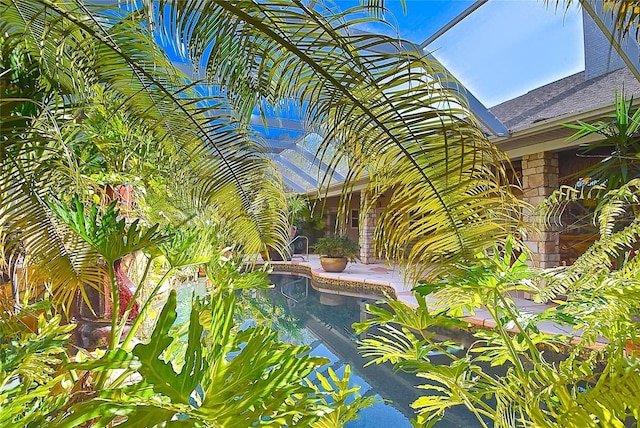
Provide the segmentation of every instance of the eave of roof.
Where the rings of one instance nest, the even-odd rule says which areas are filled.
[[[510,128],[511,135],[507,137],[492,137],[492,142],[507,153],[513,159],[529,154],[545,151],[559,150],[577,146],[590,140],[584,139],[577,142],[568,142],[567,138],[575,132],[561,125],[566,123],[589,122],[609,119],[615,110],[614,104],[615,90],[624,91],[627,99],[640,95],[640,84],[626,67],[589,80],[585,80],[583,71],[535,89],[523,95],[493,107],[489,109]],[[640,105],[634,99],[634,105]]]

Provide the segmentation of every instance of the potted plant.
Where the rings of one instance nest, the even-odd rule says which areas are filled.
[[[314,252],[321,255],[320,260],[323,270],[330,272],[342,272],[349,261],[354,262],[359,258],[359,245],[348,237],[334,234],[319,238],[314,247]]]

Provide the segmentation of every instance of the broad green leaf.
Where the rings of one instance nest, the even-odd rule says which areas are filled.
[[[198,314],[192,310],[189,332],[189,340],[185,357],[185,363],[179,374],[175,372],[171,361],[166,362],[164,352],[174,339],[169,332],[177,317],[175,309],[176,305],[176,291],[172,290],[158,319],[148,344],[137,344],[131,353],[139,359],[141,365],[138,370],[147,382],[151,384],[154,390],[169,397],[175,403],[189,404],[190,397],[196,386],[202,381],[202,377],[206,370],[202,356],[202,349],[200,343],[200,337],[202,333],[202,328],[198,321]]]

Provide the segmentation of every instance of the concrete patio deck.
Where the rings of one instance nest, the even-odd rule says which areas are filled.
[[[291,261],[281,262],[271,262],[274,272],[281,273],[286,272],[306,275],[312,278],[315,288],[327,293],[368,297],[375,297],[386,293],[414,307],[418,305],[411,288],[415,285],[406,280],[403,272],[400,268],[386,265],[382,263],[371,264],[349,263],[345,271],[338,273],[325,272],[321,267],[318,254],[301,257],[297,254]],[[581,332],[569,326],[559,325],[551,321],[542,321],[537,325],[541,332],[556,335],[570,336],[573,343],[581,340]],[[473,315],[469,315],[464,320],[477,327],[489,329],[497,325],[485,309],[477,309]],[[522,311],[530,313],[539,313],[555,305],[538,303],[519,297],[513,297],[514,302]],[[595,346],[602,346],[607,342],[603,340]]]

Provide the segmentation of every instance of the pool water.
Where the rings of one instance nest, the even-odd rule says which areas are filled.
[[[403,428],[412,426],[410,420],[416,416],[410,404],[420,396],[421,391],[414,386],[422,382],[413,375],[393,371],[390,365],[374,365],[363,367],[367,361],[360,356],[357,349],[357,338],[351,325],[355,322],[361,321],[363,304],[373,301],[361,297],[326,295],[315,290],[307,277],[283,274],[273,274],[269,276],[274,285],[274,289],[251,292],[248,299],[238,298],[239,305],[245,310],[246,324],[255,323],[254,319],[269,319],[278,331],[280,340],[293,344],[310,346],[310,355],[325,357],[330,361],[320,372],[325,375],[330,366],[338,376],[343,376],[346,364],[351,366],[350,386],[360,386],[359,395],[373,396],[378,400],[375,404],[360,411],[358,419],[349,422],[345,428]],[[179,320],[187,321],[190,302],[193,294],[202,296],[207,292],[202,282],[186,283],[178,289],[178,312]],[[448,412],[444,420],[435,425],[441,428],[479,426],[477,421],[464,409],[454,412]]]

